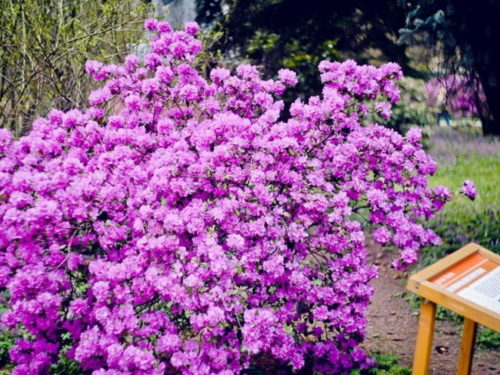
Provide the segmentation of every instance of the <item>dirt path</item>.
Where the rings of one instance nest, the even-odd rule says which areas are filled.
[[[370,352],[393,353],[399,355],[401,359],[401,365],[407,366],[411,368],[417,330],[418,314],[410,309],[409,303],[397,295],[406,290],[404,286],[407,275],[390,269],[390,262],[393,255],[383,251],[374,244],[369,244],[371,261],[379,266],[380,277],[373,282],[376,292],[372,300],[368,316],[368,327],[366,340],[363,346]],[[460,328],[450,322],[437,321],[433,344],[433,349],[430,375],[448,375],[455,374],[456,370],[461,333]],[[482,350],[475,353],[474,357],[472,375],[500,375],[500,351]]]

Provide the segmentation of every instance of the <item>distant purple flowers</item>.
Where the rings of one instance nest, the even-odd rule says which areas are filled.
[[[469,179],[463,181],[463,184],[460,192],[472,200],[474,200],[476,197],[477,192],[476,189],[475,185],[473,181]]]
[[[435,172],[436,164],[422,149],[420,131],[412,130],[406,137],[369,121],[373,109],[389,117],[391,104],[400,98],[395,81],[401,77],[399,65],[359,66],[354,62],[321,62],[322,95],[295,101],[286,116],[280,95],[298,80],[293,72],[281,69],[278,80],[262,80],[256,67],[241,64],[235,72],[215,67],[207,79],[192,66],[202,42],[192,36],[200,30],[195,23],[186,24],[185,31],[174,31],[167,23],[149,19],[144,26],[153,33],[150,52],[141,63],[137,56],[128,56],[122,66],[88,62],[85,69],[104,86],[90,95],[88,110],[51,111],[47,117],[35,120],[31,133],[14,141],[9,132],[0,128],[0,286],[9,292],[8,311],[2,315],[4,325],[18,338],[10,355],[16,365],[13,375],[44,374],[63,355],[78,362],[86,373],[95,375],[192,374],[234,375],[250,365],[252,356],[263,353],[298,370],[308,361],[319,374],[346,373],[350,368],[369,366],[370,360],[360,347],[365,334],[366,312],[373,290],[369,283],[378,273],[367,261],[363,214],[371,224],[375,240],[402,250],[393,265],[400,270],[415,262],[420,247],[439,242],[434,232],[420,224],[441,209],[451,195],[446,187],[428,188],[427,176]]]
[[[425,91],[427,98],[427,103],[432,106],[438,107],[446,103],[446,107],[454,118],[471,117],[480,115],[480,108],[478,108],[478,102],[485,105],[486,101],[485,95],[481,86],[477,87],[472,87],[469,83],[466,77],[458,75],[447,75],[447,76],[432,79],[425,84]]]

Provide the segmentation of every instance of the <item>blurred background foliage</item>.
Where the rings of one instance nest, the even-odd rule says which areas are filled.
[[[425,90],[425,80],[409,77],[403,77],[400,82],[401,97],[400,101],[393,106],[391,118],[384,124],[400,132],[404,132],[413,126],[428,126],[436,124],[436,120],[438,105],[427,105],[427,98]]]
[[[97,59],[109,62],[118,60],[124,55],[129,53],[133,43],[137,43],[142,34],[142,24],[148,13],[149,6],[147,2],[135,0],[2,0],[0,8],[0,42],[2,47],[0,51],[0,126],[12,129],[18,134],[22,133],[36,117],[46,114],[51,107],[66,109],[83,106],[92,87],[91,81],[86,75],[83,68],[86,59]]]
[[[227,61],[246,59],[262,66],[263,73],[271,77],[283,66],[294,69],[299,73],[300,83],[291,94],[304,96],[318,94],[321,88],[316,69],[317,63],[323,59],[343,60],[351,58],[360,63],[380,64],[392,60],[401,65],[406,76],[426,80],[433,78],[439,79],[439,85],[451,92],[455,89],[445,77],[459,77],[461,91],[469,93],[466,98],[477,105],[477,115],[480,119],[485,134],[500,135],[500,70],[499,49],[495,47],[499,34],[500,1],[496,0],[479,0],[473,3],[462,0],[415,0],[411,1],[332,0],[327,2],[318,0],[197,0],[197,20],[207,29],[219,33],[218,41],[212,44],[212,48],[222,53]],[[411,101],[412,109],[397,108],[397,116],[411,116],[412,122],[418,112]],[[435,115],[444,110],[448,104],[448,95],[444,95],[435,109],[431,108]],[[420,124],[427,124],[428,115],[422,115]],[[406,85],[411,92],[405,97],[414,95],[411,85]],[[398,120],[389,124],[399,129]]]
[[[403,0],[398,0],[402,6],[406,5],[408,14],[405,27],[401,29],[399,42],[407,45],[420,46],[432,51],[431,55],[439,57],[439,76],[458,73],[466,78],[465,83],[469,88],[477,93],[484,92],[485,100],[476,99],[479,114],[485,135],[500,135],[500,50],[497,46],[500,33],[500,0],[477,0],[472,2],[467,0],[416,0],[407,2]]]

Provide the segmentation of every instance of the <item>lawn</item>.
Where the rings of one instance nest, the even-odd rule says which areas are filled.
[[[438,252],[438,256],[470,241],[475,241],[494,251],[500,251],[500,225],[498,219],[500,212],[500,151],[500,141],[480,136],[476,131],[467,128],[459,130],[438,128],[431,131],[429,152],[438,163],[438,171],[430,180],[431,186],[446,185],[454,192],[458,192],[464,179],[472,179],[476,185],[478,194],[474,201],[460,195],[454,197],[434,221],[433,225],[441,236],[444,244]]]

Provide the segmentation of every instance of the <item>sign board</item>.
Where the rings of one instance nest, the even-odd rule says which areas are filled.
[[[494,330],[500,332],[500,256],[476,244],[472,243],[411,276],[407,288],[430,301],[443,306],[455,312]]]
[[[413,368],[413,375],[428,375],[437,304],[443,306],[465,317],[458,363],[458,375],[470,374],[474,349],[474,344],[478,323],[500,332],[500,256],[474,243],[471,243],[415,274],[410,277],[406,288],[424,298],[421,304],[418,333]]]
[[[439,286],[467,300],[483,307],[495,313],[500,313],[500,265],[477,252],[467,257],[439,275],[429,280]]]

